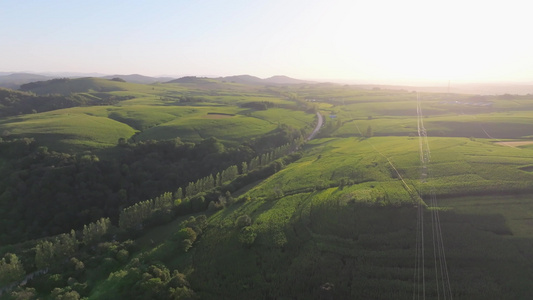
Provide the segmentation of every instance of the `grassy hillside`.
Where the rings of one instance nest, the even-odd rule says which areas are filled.
[[[418,180],[419,170],[416,166],[418,141],[405,138],[372,138],[364,141],[342,139],[313,141],[303,158],[251,189],[241,197],[252,200],[217,213],[209,219],[211,226],[194,252],[193,272],[189,279],[205,299],[213,299],[237,294],[253,298],[302,298],[320,299],[324,297],[380,299],[407,298],[413,295],[415,208],[405,189],[387,166],[385,156],[395,165],[411,187],[424,191],[428,185],[434,186],[438,194],[447,195],[483,194],[488,196],[468,198],[444,198],[440,202],[446,209],[441,216],[454,299],[498,299],[503,297],[520,298],[528,294],[526,286],[533,281],[527,270],[533,262],[523,250],[533,245],[531,231],[527,227],[531,205],[528,196],[516,196],[522,186],[531,194],[532,176],[521,169],[533,162],[528,151],[462,139],[431,139],[434,180],[422,183]],[[256,238],[249,248],[239,241],[238,217],[249,215]],[[433,298],[437,294],[434,279],[428,278],[427,295]],[[427,272],[431,272],[431,247],[429,243]],[[334,289],[324,291],[325,283],[333,285]],[[509,196],[489,196],[495,193],[503,193]],[[237,256],[240,263],[236,265],[232,263]],[[426,239],[431,240],[429,228]]]
[[[180,228],[176,223],[149,231],[138,242],[149,247],[141,255],[145,261],[161,260],[168,268],[181,270],[186,274],[191,286],[201,299],[231,298],[235,296],[260,299],[281,298],[311,299],[334,298],[356,298],[375,299],[410,298],[413,294],[416,210],[403,191],[404,205],[386,199],[402,199],[402,186],[383,165],[382,157],[369,155],[375,148],[396,165],[413,186],[423,184],[410,177],[409,166],[418,159],[416,152],[407,151],[412,147],[416,149],[416,141],[397,149],[407,138],[372,138],[367,141],[339,139],[314,141],[303,158],[241,195],[242,201],[212,215],[199,241],[185,254],[167,256],[168,252],[178,247],[171,237]],[[510,195],[458,198],[442,198],[439,203],[447,209],[441,212],[441,221],[454,299],[494,299],[527,297],[533,278],[528,270],[532,262],[526,250],[533,245],[527,217],[531,207],[529,196],[518,196],[510,189]],[[485,157],[480,149],[491,150],[492,163],[506,165],[510,160],[515,163],[505,167],[515,175],[501,174],[501,178],[511,178],[520,173],[519,167],[531,163],[530,155],[516,149],[461,139],[437,139],[431,141],[435,163],[434,174],[438,177],[452,176],[470,168],[449,165],[452,154],[446,154],[449,149],[471,156]],[[373,181],[332,187],[311,185],[331,176],[339,167],[331,164],[334,159],[340,161],[349,171],[367,170],[366,156],[377,170],[364,172]],[[111,276],[98,288],[98,298],[117,289],[122,283]],[[253,242],[242,242],[241,216],[250,216],[250,229],[255,235]],[[437,297],[435,282],[429,274],[426,287],[428,298]],[[428,241],[426,273],[431,274],[433,252]],[[437,191],[451,189],[460,182],[456,180],[437,187]],[[348,171],[331,181],[337,184],[352,177]],[[474,171],[483,176],[493,175],[490,170],[474,167]],[[426,239],[432,240],[428,214]],[[315,180],[306,180],[305,174],[315,175]],[[477,187],[477,182],[467,182],[468,187]],[[298,186],[305,187],[299,191],[289,189]],[[289,178],[302,181],[298,183],[288,182]]]
[[[198,142],[209,137],[216,137],[228,144],[237,145],[247,140],[261,136],[274,130],[281,124],[285,124],[298,128],[302,128],[313,122],[315,117],[311,114],[296,111],[276,110],[247,113],[243,115],[243,110],[236,107],[226,106],[167,106],[145,105],[125,105],[123,106],[100,106],[77,108],[71,108],[36,114],[31,114],[18,117],[6,118],[0,121],[0,131],[9,133],[9,135],[21,137],[34,137],[39,142],[53,150],[72,153],[83,150],[99,149],[115,146],[119,138],[131,139],[135,133],[136,141],[172,139],[178,137],[184,141]]]
[[[224,115],[213,113],[211,114],[201,114],[184,118],[180,118],[157,127],[146,131],[138,137],[142,140],[145,139],[166,139],[179,137],[187,141],[197,141],[214,136],[225,142],[239,143],[243,140],[247,140],[252,137],[264,134],[275,129],[276,126],[257,119],[238,115]]]
[[[419,179],[417,139],[396,138],[345,139],[325,139],[313,141],[307,145],[303,157],[269,178],[241,191],[238,202],[210,216],[200,238],[188,252],[172,255],[181,248],[174,237],[183,219],[146,232],[137,242],[141,249],[137,257],[142,257],[145,264],[158,261],[171,270],[176,269],[185,273],[190,286],[201,299],[229,299],[236,296],[256,299],[287,298],[303,299],[346,298],[380,299],[411,298],[416,287],[413,283],[416,217],[415,203],[389,166],[391,161],[411,188],[424,191],[432,185],[440,196],[461,189],[458,194],[482,194],[486,196],[456,197],[438,197],[442,210],[440,216],[454,299],[494,299],[527,297],[533,278],[528,270],[533,263],[526,249],[533,245],[528,216],[532,208],[528,195],[517,195],[515,186],[528,185],[532,182],[530,174],[522,170],[532,163],[530,149],[499,146],[486,141],[452,138],[431,139],[433,180],[423,183]],[[132,271],[133,259],[99,284],[89,298],[109,297],[118,293]],[[429,211],[426,215],[426,295],[431,298],[438,297],[433,271],[430,219]],[[495,181],[504,182],[504,188],[494,185]],[[253,238],[246,241],[243,229]],[[495,166],[500,166],[496,173],[491,169]],[[532,192],[530,186],[524,192]]]
[[[49,94],[58,94],[67,95],[72,93],[91,92],[100,92],[123,91],[130,89],[134,84],[98,78],[88,77],[87,78],[67,79],[69,78],[59,79],[54,79],[46,81],[41,81],[25,84],[20,87],[20,90],[25,91],[30,91],[40,95]]]
[[[268,179],[248,192],[252,197],[270,197],[276,189],[285,194],[350,184],[360,184],[366,188],[372,186],[372,195],[389,195],[390,201],[408,201],[409,197],[392,165],[412,188],[421,189],[418,147],[418,139],[405,137],[374,137],[369,139],[348,138],[344,139],[323,139],[312,141],[307,145],[304,157]],[[432,177],[428,183],[436,189],[437,195],[446,196],[485,193],[516,193],[533,191],[533,174],[527,170],[533,163],[531,148],[517,148],[501,146],[488,140],[472,140],[464,138],[433,138],[429,140],[431,147],[431,173]]]
[[[91,115],[88,113],[101,111],[101,108],[96,107],[94,108],[75,108],[22,116],[14,118],[8,118],[0,122],[0,130],[9,132],[9,135],[24,137],[33,137],[42,145],[46,146],[53,150],[72,153],[85,150],[95,150],[115,146],[119,138],[129,138],[135,133],[134,129],[127,125],[113,120],[103,116]]]
[[[314,115],[296,111],[295,112],[279,109],[274,109],[243,114],[243,111],[234,107],[209,107],[184,107],[180,108],[185,112],[182,117],[176,119],[165,123],[146,131],[139,135],[139,139],[143,140],[150,139],[165,139],[179,137],[183,140],[192,141],[197,141],[211,137],[216,137],[229,144],[236,144],[263,135],[276,129],[279,125],[284,124],[298,128],[302,128],[314,121]]]
[[[407,208],[377,207],[360,206],[355,203],[339,203],[333,192],[325,191],[283,197],[273,203],[269,202],[261,204],[250,202],[237,209],[222,212],[211,218],[212,226],[203,236],[202,241],[193,252],[194,262],[194,271],[190,276],[191,283],[204,299],[239,295],[255,298],[274,298],[321,299],[323,293],[333,298],[356,298],[375,299],[410,298],[413,294],[413,273],[415,210]],[[520,215],[502,215],[490,203],[504,201],[508,199],[486,198],[476,205],[490,205],[485,211],[463,210],[443,212],[441,216],[454,299],[479,299],[524,298],[529,292],[527,286],[533,282],[531,274],[527,271],[531,265],[530,256],[523,251],[533,245],[531,238],[514,237],[506,224]],[[253,219],[252,227],[257,234],[254,244],[248,249],[239,242],[239,230],[235,224],[226,220],[235,220],[245,213]],[[427,276],[427,296],[432,298],[437,296],[434,277]],[[427,244],[427,273],[432,273],[432,248]],[[324,291],[325,283],[330,283],[335,289]],[[233,264],[235,259],[239,261],[238,265]]]

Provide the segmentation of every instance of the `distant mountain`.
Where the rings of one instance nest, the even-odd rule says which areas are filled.
[[[107,79],[120,78],[127,82],[142,84],[150,84],[158,82],[165,82],[175,79],[171,77],[151,77],[138,74],[131,74],[129,75],[112,75],[100,77],[101,78]]]
[[[13,74],[0,75],[0,87],[3,87],[11,89],[18,89],[21,85],[36,81],[40,81],[52,79],[52,77],[42,75],[26,73],[11,73]]]
[[[213,81],[214,80],[204,77],[188,76],[184,76],[186,77],[183,77],[165,82],[166,83],[199,83],[197,84],[204,83],[212,83]]]
[[[108,75],[96,74],[99,76],[94,76],[87,74],[83,77],[79,77],[83,73],[44,73],[40,74],[22,73],[16,73],[0,72],[0,87],[13,89],[17,89],[26,84],[39,81],[44,81],[56,78],[75,78],[79,79],[88,78],[97,78],[109,80],[119,78],[129,83],[146,84],[152,84],[157,82],[168,83],[213,83],[220,81],[243,84],[261,85],[270,84],[277,84],[286,85],[306,83],[312,83],[312,81],[307,81],[293,78],[281,75],[271,77],[264,79],[255,76],[247,75],[240,75],[212,78],[205,77],[187,76],[176,79],[172,77],[151,77],[138,74],[122,75]]]
[[[93,73],[73,72],[40,72],[36,74],[38,74],[48,76],[54,78],[73,78],[94,77],[101,77],[106,75],[107,74],[97,73],[93,72]]]
[[[25,84],[20,86],[20,90],[33,92],[39,95],[54,94],[68,95],[72,93],[77,93],[93,91],[100,92],[105,92],[127,90],[127,88],[123,86],[125,85],[131,84],[99,78],[87,77],[85,78],[81,78],[71,79],[67,78],[55,79],[44,81],[39,81]]]
[[[235,76],[229,76],[217,78],[217,79],[221,80],[235,83],[248,84],[263,84],[263,79],[254,76],[248,75],[237,75]]]
[[[203,77],[189,76],[183,77],[166,82],[169,83],[192,83],[201,84],[222,82],[239,83],[237,84],[254,85],[279,84],[288,85],[292,84],[311,83],[311,81],[306,81],[292,78],[285,76],[274,76],[269,78],[263,79],[255,76],[247,75],[236,75],[234,76],[230,76],[213,78]]]
[[[276,84],[297,84],[308,83],[312,83],[312,81],[309,81],[297,79],[282,75],[277,75],[279,76],[273,76],[269,78],[263,79],[263,82],[266,82]]]
[[[249,75],[240,75],[236,76],[230,76],[218,78],[220,80],[244,84],[262,84],[260,85],[269,84],[281,84],[286,85],[306,83],[311,83],[311,81],[300,80],[285,76],[281,75],[271,77],[264,79],[257,77]]]

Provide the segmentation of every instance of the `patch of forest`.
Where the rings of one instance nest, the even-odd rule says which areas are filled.
[[[30,92],[23,92],[0,88],[0,117],[12,116],[24,114],[38,113],[60,109],[81,106],[108,105],[112,105],[124,100],[133,98],[129,96],[118,96],[105,93],[97,93],[96,95],[82,94],[73,94],[66,96],[57,94],[37,95]]]
[[[129,84],[118,81],[99,78],[86,77],[84,78],[77,78],[73,79],[69,78],[57,78],[52,80],[31,82],[20,86],[20,90],[25,91],[30,91],[40,95],[44,95],[54,93],[65,95],[69,95],[73,93],[101,92],[124,91]]]
[[[5,244],[66,232],[73,228],[78,229],[83,225],[103,217],[110,217],[115,223],[121,209],[141,201],[155,197],[164,192],[173,192],[200,178],[218,173],[233,165],[241,166],[241,162],[250,161],[255,157],[301,137],[302,131],[286,126],[282,126],[270,134],[233,148],[226,147],[215,138],[209,138],[197,143],[185,143],[178,139],[158,141],[132,142],[120,141],[116,148],[117,156],[112,158],[101,158],[91,153],[69,154],[50,151],[29,138],[20,139],[8,138],[0,142],[0,153],[4,161],[0,170],[4,179],[0,185],[0,243]]]

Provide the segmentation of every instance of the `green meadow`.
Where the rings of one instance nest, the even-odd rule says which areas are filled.
[[[125,124],[111,119],[106,116],[97,116],[101,113],[101,109],[91,110],[67,109],[56,111],[11,118],[4,120],[0,123],[0,130],[4,131],[8,131],[10,135],[25,137],[33,137],[43,145],[48,147],[53,150],[58,150],[68,152],[75,152],[84,150],[99,149],[115,146],[119,138],[129,138],[135,133],[134,129]],[[95,115],[88,115],[94,111]]]
[[[185,141],[192,141],[197,142],[210,137],[217,137],[223,142],[235,144],[239,141],[263,134],[273,130],[277,127],[276,126],[261,120],[240,115],[223,115],[218,113],[227,113],[222,111],[215,113],[216,110],[211,109],[212,114],[202,113],[197,114],[195,113],[160,125],[145,131],[139,135],[139,140],[154,139],[169,139],[179,137]]]

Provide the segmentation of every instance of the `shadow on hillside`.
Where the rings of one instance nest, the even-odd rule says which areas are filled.
[[[119,154],[120,150],[118,147],[104,143],[100,149],[97,145],[83,144],[87,142],[76,135],[56,133],[31,133],[33,134],[13,135],[8,139],[25,138],[35,139],[35,143],[31,148],[46,147],[50,151],[75,155],[93,154],[101,158],[107,158],[114,157]],[[35,151],[33,150],[29,152]]]

